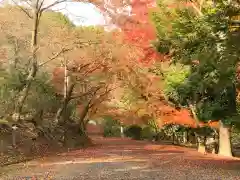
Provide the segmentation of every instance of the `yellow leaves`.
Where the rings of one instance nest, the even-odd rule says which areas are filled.
[[[235,32],[240,29],[240,27],[239,23],[231,23],[229,26],[229,31],[231,32]],[[234,21],[232,22],[236,21],[240,21],[240,15],[236,16],[233,16],[231,19],[231,21]]]

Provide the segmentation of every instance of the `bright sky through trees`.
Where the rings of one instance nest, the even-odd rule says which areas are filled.
[[[54,6],[52,9],[56,11],[62,12],[63,14],[68,16],[71,21],[76,25],[82,25],[86,26],[93,25],[104,25],[106,24],[105,19],[98,8],[93,5],[94,4],[79,2],[72,2],[68,0],[65,0],[67,1]],[[20,1],[18,0],[0,0],[0,3],[3,4],[13,4]],[[45,6],[49,5],[47,4],[51,4],[56,0],[45,0]],[[25,5],[22,2],[18,4]]]
[[[103,16],[98,8],[97,8],[93,5],[89,3],[73,2],[66,2],[60,4],[53,8],[57,10],[58,10],[69,17],[69,19],[73,21],[75,25],[87,25],[85,26],[92,25],[104,25],[105,23],[104,17]]]

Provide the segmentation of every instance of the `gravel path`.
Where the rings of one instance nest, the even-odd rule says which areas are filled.
[[[50,157],[10,166],[0,169],[0,180],[25,180],[29,179],[46,180],[163,180],[226,180],[240,180],[240,159],[229,159],[211,155],[204,155],[197,153],[194,149],[190,149],[171,145],[157,145],[142,141],[135,141],[127,139],[113,138],[104,139],[102,138],[95,138],[95,140],[98,145],[84,150],[76,150],[61,154],[54,157]]]

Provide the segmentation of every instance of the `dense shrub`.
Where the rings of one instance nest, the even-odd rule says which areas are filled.
[[[165,131],[161,131],[157,133],[154,137],[155,141],[166,140],[167,138],[167,137],[164,132]]]
[[[125,135],[128,137],[130,137],[136,140],[140,140],[141,139],[142,129],[140,126],[136,125],[132,125],[128,127],[125,129]]]
[[[155,136],[156,134],[153,129],[154,128],[152,128],[148,126],[147,126],[143,128],[141,134],[141,138],[144,139],[152,140]]]
[[[105,117],[104,120],[104,137],[119,137],[121,136],[121,132],[120,128],[121,126],[119,121],[115,119],[113,119],[110,117]]]
[[[121,135],[120,127],[114,126],[110,128],[104,128],[104,137],[120,137]]]

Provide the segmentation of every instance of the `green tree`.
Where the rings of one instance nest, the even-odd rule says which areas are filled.
[[[196,11],[196,6],[195,8],[180,6],[173,9],[167,8],[167,3],[163,2],[159,3],[159,12],[153,13],[153,19],[156,25],[158,36],[156,44],[158,51],[170,57],[173,63],[179,63],[189,68],[189,73],[184,80],[174,87],[175,99],[179,105],[188,107],[191,111],[196,122],[217,119],[221,120],[220,135],[220,144],[219,153],[223,155],[231,156],[231,149],[229,129],[233,122],[232,117],[236,116],[236,68],[238,64],[239,56],[239,43],[240,35],[239,31],[230,31],[229,26],[232,17],[239,14],[239,6],[234,5],[234,2],[230,3],[226,1],[217,1],[214,7],[212,4],[203,6]]]

